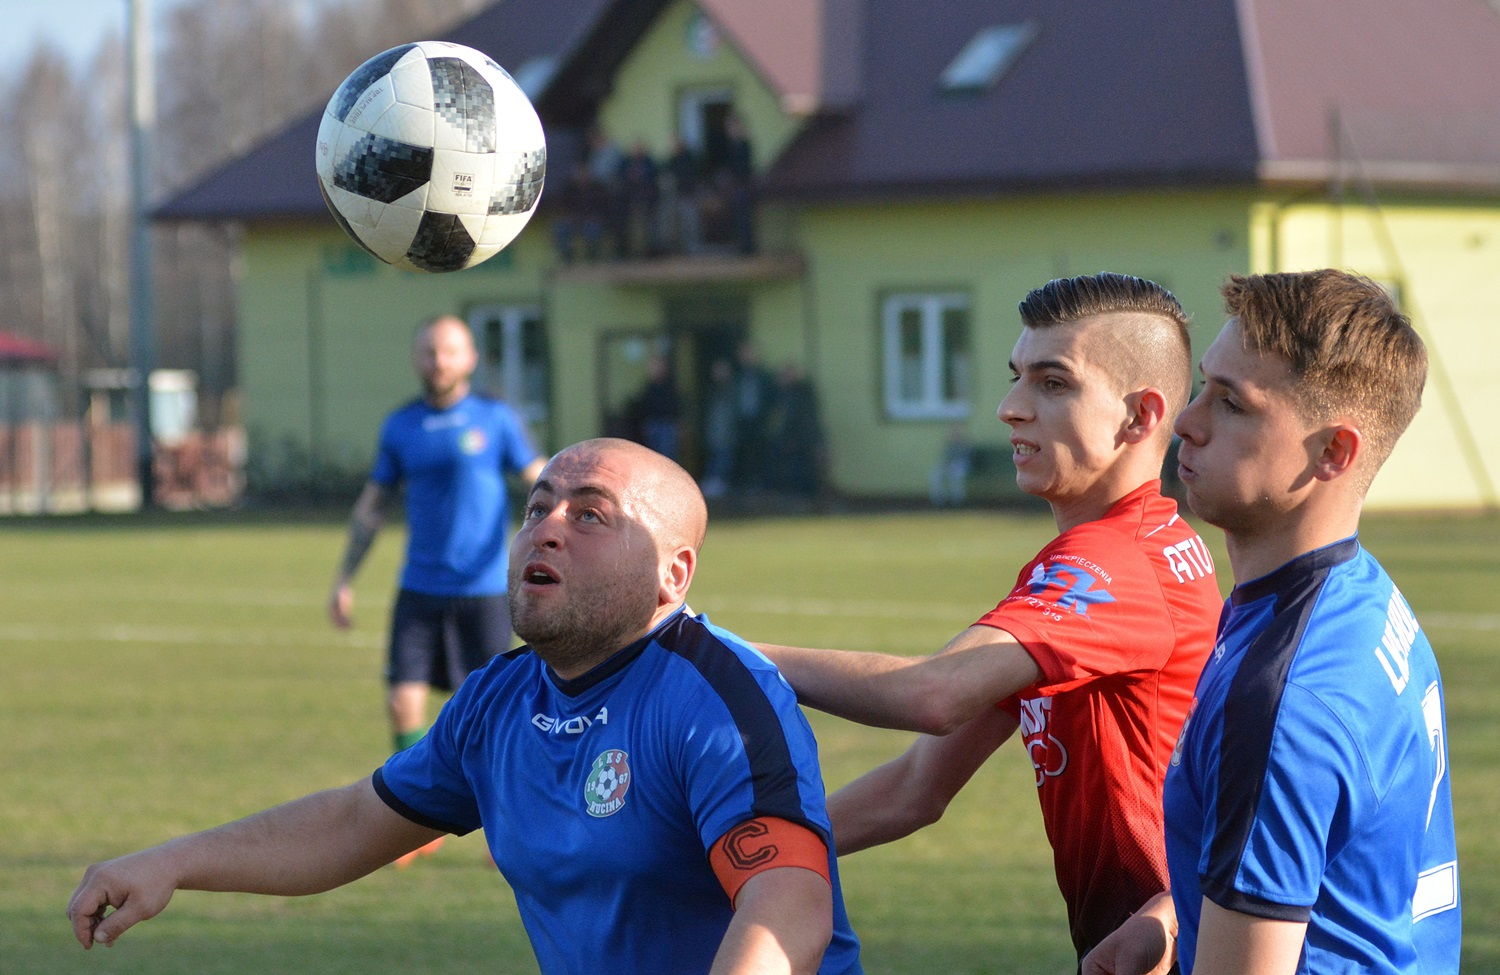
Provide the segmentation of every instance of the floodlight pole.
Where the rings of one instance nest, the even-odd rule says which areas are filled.
[[[150,376],[155,367],[156,352],[153,289],[153,265],[149,214],[150,180],[150,149],[155,127],[155,106],[151,0],[128,0],[127,54],[130,133],[130,191],[131,215],[130,262],[130,350],[135,379],[131,388],[136,437],[137,476],[143,509],[155,504],[151,411]]]

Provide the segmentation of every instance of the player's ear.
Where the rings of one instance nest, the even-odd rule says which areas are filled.
[[[1125,401],[1128,413],[1121,434],[1122,441],[1126,443],[1139,443],[1150,439],[1161,427],[1163,423],[1169,423],[1166,400],[1161,390],[1151,387],[1126,394]]]
[[[674,550],[662,568],[658,599],[660,605],[674,605],[685,600],[696,568],[697,552],[690,546],[683,545]]]
[[[1314,435],[1321,441],[1321,449],[1314,459],[1313,475],[1320,480],[1331,481],[1347,473],[1354,468],[1363,448],[1363,436],[1358,427],[1350,423],[1340,423],[1323,429]]]

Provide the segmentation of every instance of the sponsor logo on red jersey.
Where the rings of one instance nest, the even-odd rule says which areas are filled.
[[[1108,591],[1109,576],[1098,566],[1076,557],[1059,555],[1051,561],[1038,563],[1034,568],[1028,583],[1028,594],[1046,599],[1060,610],[1068,610],[1086,616],[1091,606],[1115,602],[1115,597]]]
[[[1053,704],[1053,697],[1039,697],[1020,700],[1020,726],[1027,751],[1036,776],[1036,784],[1039,789],[1048,778],[1059,776],[1067,769],[1069,757],[1067,747],[1050,733],[1051,715]]]

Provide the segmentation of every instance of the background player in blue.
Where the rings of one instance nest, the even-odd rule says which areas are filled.
[[[68,908],[81,944],[112,944],[130,925],[159,913],[177,888],[304,894],[347,882],[444,832],[484,828],[493,858],[509,879],[543,973],[859,973],[858,946],[844,915],[813,738],[789,687],[763,656],[684,606],[706,526],[706,506],[692,478],[676,464],[638,444],[604,439],[572,446],[552,458],[531,493],[510,557],[510,601],[516,630],[530,645],[495,659],[460,688],[423,740],[393,756],[371,778],[89,868]]]
[[[1085,973],[1162,972],[1171,963],[1171,933],[1183,973],[1457,973],[1460,953],[1459,885],[1448,769],[1442,685],[1433,651],[1403,596],[1356,536],[1365,491],[1419,407],[1427,360],[1422,342],[1379,285],[1340,271],[1232,277],[1223,290],[1230,319],[1202,359],[1203,390],[1178,419],[1180,473],[1193,511],[1224,530],[1236,581],[1167,776],[1164,799],[1171,892],[1151,902],[1085,959]]]
[[[329,616],[337,628],[348,628],[352,624],[353,597],[351,582],[380,529],[387,500],[398,485],[404,484],[408,545],[392,622],[387,670],[389,711],[396,749],[405,748],[422,735],[429,687],[451,691],[494,654],[510,649],[510,631],[505,602],[505,542],[509,532],[505,475],[518,474],[529,487],[545,463],[530,443],[519,418],[506,404],[471,393],[470,380],[478,361],[472,335],[463,320],[444,315],[424,323],[413,338],[413,366],[423,386],[423,396],[392,412],[383,423],[373,472],[354,506],[348,540],[329,598]]]

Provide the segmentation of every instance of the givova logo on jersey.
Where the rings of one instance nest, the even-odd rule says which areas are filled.
[[[587,813],[593,817],[602,818],[612,815],[622,808],[631,782],[631,774],[627,753],[621,750],[611,749],[600,754],[594,761],[584,785],[583,790]]]

